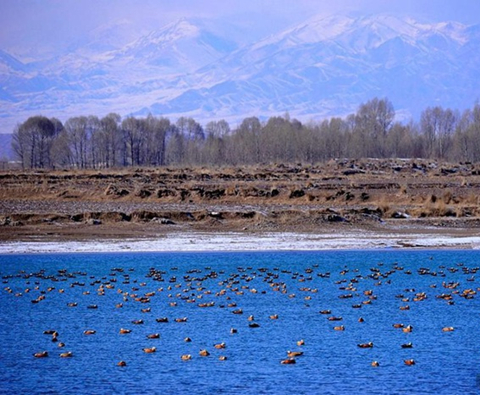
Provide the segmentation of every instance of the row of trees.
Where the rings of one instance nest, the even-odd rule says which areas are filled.
[[[461,113],[440,107],[429,107],[423,111],[419,122],[399,123],[394,120],[395,112],[390,100],[375,98],[359,106],[358,111],[345,118],[333,118],[322,121],[305,124],[286,115],[282,117],[272,117],[263,123],[256,117],[245,118],[233,131],[225,120],[208,122],[204,127],[191,118],[181,117],[174,123],[167,118],[150,115],[144,118],[127,117],[122,120],[118,114],[110,114],[102,118],[94,116],[81,116],[69,118],[63,125],[58,119],[34,116],[17,126],[13,134],[12,147],[23,168],[104,168],[128,166],[199,165],[227,165],[290,162],[314,163],[342,157],[360,158],[365,157],[386,158],[390,157],[415,158],[425,158],[476,162],[480,160],[480,104]]]

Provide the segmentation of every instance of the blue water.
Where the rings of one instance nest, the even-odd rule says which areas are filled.
[[[480,253],[472,251],[326,251],[322,252],[168,253],[11,255],[0,256],[0,273],[3,282],[0,294],[0,393],[89,394],[125,393],[200,394],[320,393],[325,394],[363,393],[368,394],[464,394],[480,392],[480,296],[473,294],[470,299],[459,296],[467,289],[479,289],[476,269],[480,264]],[[295,365],[282,365],[288,350],[301,350],[305,354],[297,358]],[[413,332],[407,333],[393,327],[394,322],[413,326]],[[55,342],[44,330],[57,330],[59,340]],[[249,328],[248,315],[253,315],[259,328]],[[436,297],[442,294],[451,294],[453,304]],[[48,350],[48,358],[35,358],[32,354]],[[135,301],[154,291],[149,303]],[[426,292],[426,300],[413,301],[415,294]],[[356,344],[373,342],[373,348],[359,348]],[[156,353],[144,353],[143,348],[156,346]],[[72,358],[60,358],[60,352],[73,352]],[[415,359],[415,366],[405,366],[404,359]],[[207,349],[211,355],[207,357],[198,356],[201,349]],[[181,361],[182,354],[192,354],[191,361]],[[160,333],[160,339],[146,339],[151,333]],[[342,317],[342,321],[328,321],[329,315]],[[226,342],[226,349],[213,348],[219,342]],[[374,293],[370,304],[363,304],[370,299],[363,291]],[[130,334],[119,334],[120,328],[132,329]],[[401,344],[413,342],[413,348],[402,349]],[[156,322],[158,317],[168,317],[169,323]],[[201,308],[197,304],[213,302],[214,306]],[[446,326],[455,328],[451,333],[441,331]],[[177,323],[175,318],[187,317],[187,322]],[[84,335],[86,329],[96,330],[94,335]],[[345,331],[333,330],[336,325],[344,325]],[[458,283],[454,289],[444,288],[449,283]],[[428,273],[419,275],[419,268],[428,268]],[[128,364],[124,367],[116,366],[121,359]],[[235,309],[243,309],[243,314],[232,314]],[[370,366],[374,359],[380,363],[379,367]],[[140,319],[145,323],[137,325],[131,322]],[[46,298],[32,304],[41,294]],[[229,333],[232,326],[239,331],[235,334]],[[226,361],[219,360],[220,354],[228,357]],[[319,314],[328,308],[332,314]],[[269,319],[272,314],[278,314],[278,319]],[[306,344],[296,346],[302,338]],[[410,310],[400,310],[408,304]]]

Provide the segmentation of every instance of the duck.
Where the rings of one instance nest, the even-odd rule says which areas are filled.
[[[333,329],[337,331],[344,331],[345,329],[346,328],[342,325],[340,326],[335,326]]]
[[[406,327],[405,327],[402,329],[404,333],[408,333],[413,331],[413,326],[409,325]]]
[[[132,323],[136,325],[142,324],[145,322],[141,319],[137,319],[139,320],[133,320]]]
[[[302,339],[296,342],[297,346],[301,346],[305,345],[305,341]]]
[[[248,321],[254,321],[255,320],[253,315],[251,315],[248,317]]]
[[[33,354],[35,358],[43,358],[48,357],[48,352],[46,351],[42,351],[44,352],[40,352]]]
[[[367,342],[369,343],[364,343],[358,344],[356,345],[360,348],[373,348],[373,342]]]
[[[287,356],[290,358],[294,358],[298,356],[302,356],[304,353],[301,351],[287,351]]]
[[[150,348],[145,348],[142,350],[146,353],[155,353],[156,351],[156,347],[152,347]]]
[[[410,342],[408,343],[403,344],[402,343],[401,348],[413,348],[413,344]]]
[[[119,361],[117,364],[117,366],[123,367],[127,366],[127,363],[126,362],[122,360],[123,361]]]
[[[119,332],[121,334],[128,334],[132,332],[130,331],[132,330],[128,329],[121,328]]]
[[[210,354],[206,349],[202,349],[201,351],[200,349],[199,355],[202,356],[209,356]]]
[[[393,324],[393,327],[397,329],[403,328],[404,326],[404,324],[400,323],[397,323]]]
[[[157,317],[156,322],[163,323],[168,323],[168,318],[166,317],[160,317],[162,318],[158,318]]]
[[[273,320],[277,320],[279,316],[277,315],[279,314],[273,314],[275,315],[270,315],[269,318]]]
[[[282,359],[281,364],[296,364],[296,360],[293,358],[288,358],[283,360]]]
[[[147,337],[149,339],[156,339],[160,338],[160,337],[159,333],[156,333],[152,334],[148,334]]]
[[[213,346],[217,349],[222,349],[226,348],[226,344],[223,342],[216,344]]]
[[[374,367],[379,367],[380,365],[378,361],[372,361],[371,366]]]
[[[62,353],[61,352],[60,357],[64,358],[68,358],[73,356],[73,353],[70,351],[66,352]]]
[[[226,356],[219,356],[219,360],[222,361],[224,361],[228,359]]]
[[[414,359],[406,359],[408,360],[404,360],[404,364],[408,366],[416,365],[415,364],[415,363]]]
[[[444,332],[450,332],[454,331],[454,327],[443,327],[442,330]]]
[[[60,348],[65,347],[65,343],[61,342],[59,342],[57,346]]]
[[[192,342],[192,339],[189,337],[187,337],[183,340],[186,342]]]
[[[187,317],[182,317],[184,318],[177,318],[176,317],[175,322],[180,323],[187,322]]]
[[[249,324],[249,327],[252,328],[257,328],[261,326],[257,323],[253,322]]]
[[[82,333],[84,333],[84,335],[92,335],[96,333],[96,331],[94,330],[86,330]]]
[[[181,356],[181,360],[185,361],[190,360],[192,359],[192,355],[190,354],[185,354]]]
[[[238,331],[236,328],[231,328],[230,331],[231,334],[235,334],[239,332]]]

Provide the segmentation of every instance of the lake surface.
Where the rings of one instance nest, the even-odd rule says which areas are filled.
[[[424,251],[234,252],[210,253],[140,253],[0,255],[0,273],[3,281],[0,296],[0,393],[89,394],[124,393],[202,394],[267,393],[463,394],[480,393],[480,310],[477,269],[480,265],[480,252],[464,250]],[[289,350],[304,352],[291,364],[281,364]],[[407,333],[393,324],[411,325],[413,330]],[[48,357],[36,358],[32,354],[48,351]],[[72,358],[61,358],[59,354],[72,351]],[[205,358],[198,354],[203,348],[211,354]],[[57,331],[57,338],[43,332],[49,330]],[[158,339],[148,339],[147,334],[160,334]],[[360,348],[358,344],[371,343],[374,347]],[[191,354],[191,360],[183,361],[181,355]],[[416,361],[412,367],[403,362],[409,359]],[[226,345],[222,350],[213,346],[222,342]],[[144,348],[153,348],[157,352],[145,353]],[[132,332],[120,335],[121,327]],[[117,366],[119,361],[126,361],[126,367]],[[85,330],[94,330],[96,334],[86,335]],[[380,366],[372,367],[372,361],[378,361]],[[169,322],[157,322],[165,316]],[[413,348],[401,348],[411,342]],[[233,314],[240,308],[244,314]],[[186,317],[186,322],[174,321]],[[450,326],[454,331],[442,331]]]

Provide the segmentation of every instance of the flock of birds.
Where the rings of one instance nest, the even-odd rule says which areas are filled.
[[[302,306],[316,308],[314,296],[322,291],[320,279],[334,285],[339,293],[330,296],[347,303],[359,326],[365,323],[365,318],[359,314],[362,308],[375,304],[378,298],[375,288],[393,283],[393,275],[400,273],[410,276],[415,274],[397,264],[387,265],[380,263],[368,269],[368,274],[360,274],[359,269],[350,269],[345,266],[336,273],[321,272],[317,263],[300,271],[276,268],[237,267],[230,275],[224,270],[214,271],[210,266],[203,269],[194,268],[181,273],[175,266],[168,271],[150,268],[145,277],[135,278],[135,269],[113,268],[107,276],[96,277],[80,271],[69,271],[62,269],[50,275],[45,269],[32,273],[22,271],[14,275],[3,275],[4,292],[16,297],[30,297],[32,312],[40,303],[48,303],[57,293],[66,294],[72,289],[81,288],[82,292],[75,292],[76,297],[85,296],[85,302],[80,299],[68,302],[66,307],[79,309],[78,314],[84,308],[95,310],[101,315],[112,313],[91,302],[95,295],[99,298],[109,293],[114,301],[112,308],[123,309],[127,306],[138,305],[138,309],[133,310],[149,318],[132,317],[128,327],[124,324],[118,327],[118,336],[128,336],[135,332],[134,326],[150,323],[188,323],[188,317],[158,317],[150,319],[155,311],[178,307],[183,303],[199,308],[222,309],[238,317],[238,325],[244,325],[245,330],[260,330],[264,322],[256,320],[255,315],[241,304],[246,295],[253,297],[274,293],[289,299],[302,300]],[[440,265],[436,270],[423,267],[415,271],[418,276],[430,276],[436,280],[429,285],[430,291],[419,291],[408,287],[402,293],[396,295],[398,309],[405,312],[405,319],[411,307],[430,298],[449,305],[454,305],[457,299],[473,300],[478,290],[471,286],[479,268],[471,268],[459,263],[449,267]],[[44,328],[43,332],[59,350],[59,357],[72,359],[75,355],[74,351],[66,351],[68,343],[55,328]],[[294,364],[307,352],[306,341],[298,337],[295,341],[297,350],[287,350],[284,357],[279,356],[279,363],[286,365]],[[349,331],[343,316],[335,314],[328,308],[314,313],[324,315],[332,331]],[[198,352],[198,357],[210,357],[214,351],[218,360],[225,361],[229,359],[223,352],[228,346],[225,340],[211,345],[211,350],[202,347]],[[409,340],[408,335],[414,331],[413,325],[400,322],[389,323],[395,329],[405,333],[405,340]],[[283,317],[281,310],[268,315],[268,320],[281,321]],[[33,353],[34,358],[47,358],[53,352],[45,350]],[[356,344],[359,349],[370,349],[376,347],[373,341]],[[155,332],[144,335],[148,341],[161,339],[161,333]],[[84,328],[83,336],[97,336],[96,328]],[[150,354],[157,352],[157,346],[143,347],[143,353]],[[188,353],[177,356],[184,361],[195,359],[194,355]],[[230,327],[229,336],[240,336],[238,327]],[[403,349],[412,349],[414,345],[410,340],[399,345]],[[455,332],[453,325],[437,328],[444,332]],[[449,273],[457,273],[457,281],[445,281]],[[413,358],[403,359],[405,365],[412,366],[417,363]],[[118,360],[117,365],[123,368],[129,364],[128,360]],[[382,362],[373,359],[371,367],[380,367]],[[185,337],[183,342],[191,343],[193,338]],[[9,285],[13,278],[22,280]],[[458,281],[459,275],[463,275],[462,281]]]

